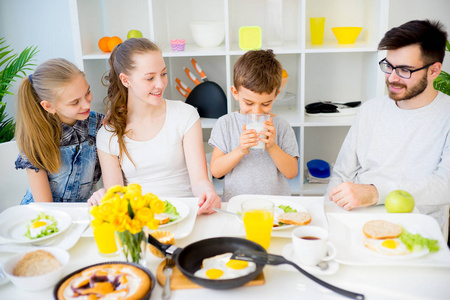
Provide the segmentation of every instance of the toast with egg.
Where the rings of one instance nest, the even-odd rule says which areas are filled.
[[[278,217],[278,221],[285,224],[301,226],[302,225],[306,225],[310,223],[311,221],[311,216],[309,213],[305,212],[287,212],[289,213],[284,213],[279,215]]]
[[[396,224],[383,220],[372,220],[365,223],[363,227],[363,232],[366,237],[374,239],[379,239],[396,238],[403,232],[402,227]]]
[[[20,276],[25,277],[42,275],[53,271],[61,267],[61,263],[50,253],[44,250],[38,250],[25,254],[24,256],[17,264],[14,268],[13,273],[16,276]]]

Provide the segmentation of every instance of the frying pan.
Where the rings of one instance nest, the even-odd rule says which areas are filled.
[[[206,288],[215,289],[229,289],[241,286],[252,280],[259,275],[262,271],[264,264],[260,264],[256,263],[256,270],[244,276],[232,279],[214,280],[201,278],[194,276],[194,273],[201,268],[203,259],[228,252],[234,252],[239,249],[246,249],[266,253],[265,249],[261,246],[251,241],[242,238],[226,237],[222,237],[206,239],[193,243],[183,248],[179,248],[175,246],[162,244],[152,236],[149,235],[148,241],[166,256],[174,259],[178,268],[188,279],[197,284]]]
[[[218,118],[227,113],[227,101],[226,96],[221,87],[216,83],[212,81],[207,81],[201,83],[193,88],[189,94],[185,102],[197,108],[200,117],[209,118]]]

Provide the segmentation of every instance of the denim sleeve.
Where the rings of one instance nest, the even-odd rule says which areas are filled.
[[[39,168],[35,167],[28,159],[25,155],[23,155],[19,154],[17,159],[15,162],[15,166],[16,170],[19,169],[30,169],[35,170],[36,173],[39,172]]]

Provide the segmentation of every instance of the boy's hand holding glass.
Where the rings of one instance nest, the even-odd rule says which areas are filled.
[[[253,129],[246,129],[247,125],[245,123],[243,129],[243,130],[240,136],[240,146],[241,150],[244,155],[249,154],[249,148],[258,144],[258,139],[259,133],[257,132]]]
[[[275,140],[276,136],[276,130],[274,125],[273,124],[273,118],[269,117],[271,118],[269,120],[264,122],[264,125],[265,133],[260,135],[259,137],[261,141],[265,143],[265,149],[269,149],[276,144]]]

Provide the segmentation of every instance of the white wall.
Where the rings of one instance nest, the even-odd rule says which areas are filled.
[[[76,56],[74,52],[70,19],[69,0],[0,0],[0,37],[5,37],[8,43],[18,52],[28,46],[37,45],[40,51],[37,56],[37,64],[51,58],[62,57],[74,62]],[[396,26],[413,19],[437,19],[444,23],[448,32],[450,32],[450,0],[390,0],[389,28]],[[15,116],[16,107],[14,97],[6,96],[3,101],[8,102],[7,110],[10,115]],[[444,62],[444,70],[450,70],[450,54],[448,54]],[[11,90],[14,94],[17,88],[17,84]]]
[[[389,28],[395,27],[412,20],[418,19],[422,20],[423,19],[437,20],[444,24],[446,30],[449,35],[447,39],[450,39],[450,0],[390,0],[389,24]],[[450,53],[447,52],[445,59],[444,58],[443,70],[450,72]]]
[[[74,62],[75,58],[73,47],[70,19],[69,0],[0,0],[0,37],[4,37],[6,41],[3,45],[11,45],[10,49],[13,48],[15,53],[19,53],[25,48],[29,46],[38,46],[39,52],[36,57],[36,63],[39,64],[51,58],[62,57]],[[6,110],[10,116],[15,116],[16,107],[16,103],[13,96],[5,96],[3,101],[8,103]],[[10,90],[16,95],[19,79]]]

